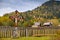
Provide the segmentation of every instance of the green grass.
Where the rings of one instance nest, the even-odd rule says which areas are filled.
[[[0,38],[0,40],[50,40],[52,38],[50,37],[22,37],[18,38]]]

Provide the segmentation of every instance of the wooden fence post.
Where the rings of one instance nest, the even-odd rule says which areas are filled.
[[[26,27],[26,37],[28,37],[28,29]]]

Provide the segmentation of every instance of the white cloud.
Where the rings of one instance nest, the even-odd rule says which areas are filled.
[[[19,10],[19,11],[23,12],[23,11],[31,10],[37,7],[39,4],[34,2],[25,2],[23,3],[23,1],[22,0],[20,0],[22,5],[20,5],[20,3],[19,4],[17,3],[17,5],[15,5],[13,2],[14,2],[14,0],[12,1],[12,0],[10,0],[11,3],[7,3],[7,2],[0,2],[0,4],[1,6],[0,6],[0,16],[3,16],[5,13],[9,13],[16,10]],[[16,1],[16,0],[15,1]],[[12,3],[12,4],[11,3]],[[13,5],[14,4],[14,5]],[[13,9],[12,9],[13,8]]]
[[[9,7],[7,8],[1,8],[0,11],[0,16],[2,16],[6,13],[8,13],[14,11],[16,11]]]
[[[36,1],[32,0],[2,0],[2,2],[0,2],[0,16],[4,15],[5,13],[9,13],[13,11],[18,10],[22,12],[24,11],[31,10],[42,4],[42,3],[46,1],[44,0],[45,1],[39,0],[34,0]],[[13,8],[13,9],[12,10],[12,8]]]

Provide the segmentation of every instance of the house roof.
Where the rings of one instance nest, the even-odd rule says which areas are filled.
[[[42,25],[51,25],[53,23],[49,22],[47,22]]]

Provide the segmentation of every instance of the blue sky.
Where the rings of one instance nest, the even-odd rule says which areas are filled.
[[[17,10],[20,12],[25,12],[23,11],[31,10],[37,7],[38,6],[43,5],[41,4],[45,2],[49,0],[0,0],[0,16],[4,15],[3,14],[11,12]]]

